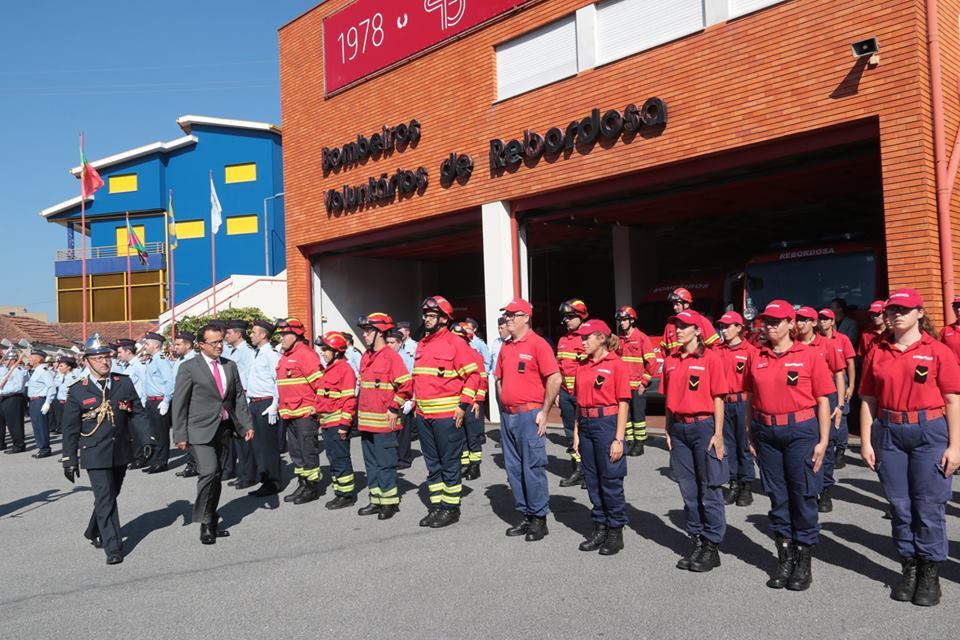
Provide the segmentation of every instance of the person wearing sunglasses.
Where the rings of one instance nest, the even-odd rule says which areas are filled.
[[[945,506],[952,493],[952,475],[960,466],[960,366],[950,348],[935,339],[920,295],[910,288],[893,292],[886,303],[884,312],[892,326],[892,334],[875,345],[865,360],[860,391],[861,401],[860,423],[863,461],[878,475],[891,509],[893,540],[900,557],[902,576],[891,592],[891,599],[932,607],[940,602],[939,565],[948,558]]]

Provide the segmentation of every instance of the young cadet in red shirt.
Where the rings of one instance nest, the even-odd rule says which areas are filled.
[[[844,369],[844,362],[834,343],[825,337],[817,333],[815,329],[819,315],[815,309],[804,306],[796,311],[797,340],[816,351],[824,360],[835,381],[835,391],[828,396],[830,405],[832,426],[830,433],[830,446],[823,461],[823,488],[818,500],[818,509],[820,513],[832,512],[832,487],[835,483],[834,472],[834,458],[839,430],[842,420],[842,406],[838,405],[838,399],[845,396]]]
[[[365,465],[370,503],[357,511],[360,516],[377,514],[379,520],[391,519],[398,511],[400,500],[397,483],[398,443],[397,432],[403,428],[400,418],[403,405],[412,398],[412,378],[399,354],[387,346],[385,334],[395,328],[394,320],[388,314],[377,312],[359,318],[357,322],[366,350],[361,359],[359,370],[358,422],[357,427],[361,434],[361,446]]]
[[[856,353],[850,338],[837,330],[835,312],[829,308],[819,310],[818,327],[821,335],[832,341],[845,364],[844,393],[841,411],[842,415],[839,429],[836,433],[836,440],[835,447],[832,457],[829,452],[825,463],[827,470],[824,476],[832,479],[832,470],[845,468],[845,452],[848,446],[849,434],[848,419],[853,393],[855,389],[857,376],[856,369]],[[826,482],[826,486],[830,486],[830,482]]]
[[[955,296],[952,305],[954,314],[957,319],[952,323],[944,327],[940,333],[939,338],[941,342],[948,346],[960,362],[960,296]]]
[[[501,407],[501,442],[505,468],[517,511],[523,515],[523,522],[506,530],[506,535],[511,537],[524,535],[526,541],[537,541],[547,535],[546,517],[549,512],[549,494],[547,477],[546,426],[547,415],[560,391],[562,380],[559,366],[550,345],[531,329],[533,309],[528,301],[516,297],[501,309],[510,339],[503,342],[496,360],[495,376]]]
[[[637,312],[629,306],[623,306],[616,313],[617,334],[620,339],[620,347],[617,353],[628,366],[630,373],[631,398],[630,411],[626,427],[627,456],[643,456],[646,437],[646,401],[645,392],[658,368],[658,364],[653,344],[648,336],[636,327],[637,319]]]
[[[776,538],[779,565],[766,586],[777,589],[806,590],[812,582],[811,549],[819,541],[819,530],[817,497],[822,486],[822,463],[828,447],[831,428],[829,394],[835,392],[835,385],[824,359],[816,350],[792,339],[791,334],[795,327],[795,311],[786,300],[773,300],[761,315],[768,343],[751,356],[744,379],[744,389],[748,393],[747,424],[750,430],[751,450],[760,467],[762,484],[771,501],[769,521]]]
[[[724,340],[717,350],[723,362],[727,386],[724,401],[724,418],[723,422],[724,444],[729,470],[729,486],[724,492],[724,503],[728,505],[749,506],[753,503],[752,484],[755,478],[754,461],[750,454],[745,421],[745,403],[746,395],[743,389],[743,379],[750,355],[756,351],[755,347],[742,338],[744,320],[739,313],[731,311],[724,314],[718,321]]]
[[[287,446],[299,484],[297,489],[284,497],[284,501],[299,505],[319,499],[320,493],[319,487],[320,477],[319,452],[317,436],[316,412],[318,381],[322,375],[322,366],[319,356],[306,342],[304,325],[294,317],[277,323],[277,332],[281,337],[281,357],[277,367],[277,384],[279,399],[279,416],[283,421],[283,428],[287,435]]]
[[[330,464],[331,482],[335,497],[324,505],[327,509],[334,510],[353,506],[356,502],[354,473],[350,451],[349,433],[355,413],[357,401],[356,392],[356,375],[345,356],[348,345],[346,338],[341,332],[329,331],[316,341],[327,364],[319,381],[317,412],[326,455]]]
[[[675,328],[679,347],[665,359],[662,374],[670,464],[674,478],[679,485],[687,521],[687,530],[692,543],[690,552],[676,563],[678,568],[695,572],[707,572],[720,565],[719,546],[725,534],[725,511],[722,487],[729,477],[724,446],[724,402],[728,389],[723,360],[717,351],[705,348],[700,338],[702,319],[697,312],[687,309],[671,317],[669,321]]]
[[[891,507],[894,543],[901,558],[902,577],[890,594],[895,601],[910,601],[919,606],[933,606],[940,602],[939,564],[947,559],[948,545],[944,505],[951,496],[952,475],[960,465],[960,366],[948,348],[934,338],[919,293],[909,289],[902,289],[889,296],[884,311],[892,323],[892,336],[879,341],[867,356],[863,370],[860,423],[863,461],[877,473]]]
[[[559,310],[566,332],[557,342],[557,359],[563,380],[563,384],[559,396],[559,405],[564,432],[567,443],[567,452],[570,456],[572,465],[572,474],[559,482],[561,487],[580,486],[585,489],[580,463],[580,456],[573,446],[573,431],[577,408],[574,395],[574,388],[576,371],[585,358],[581,340],[577,332],[582,323],[588,319],[588,311],[584,301],[577,299],[570,299],[560,305]]]
[[[616,355],[619,340],[602,320],[588,320],[576,331],[581,338],[586,359],[576,372],[575,391],[577,403],[577,419],[574,425],[574,446],[581,455],[581,466],[592,506],[593,533],[578,547],[583,551],[598,551],[602,555],[614,555],[623,549],[623,528],[627,522],[623,483],[627,470],[624,438],[631,396],[629,367]]]
[[[886,332],[886,324],[884,318],[884,310],[885,302],[881,300],[872,302],[868,310],[868,315],[871,322],[871,326],[863,331],[860,336],[856,349],[856,355],[863,360],[874,345],[878,341],[883,337]]]
[[[693,295],[686,288],[677,288],[668,295],[668,302],[672,305],[673,315],[677,314],[684,310],[690,309],[693,302]],[[664,358],[679,348],[679,342],[677,338],[675,326],[669,321],[664,329],[660,345],[662,354]],[[700,315],[700,326],[703,344],[711,348],[720,342],[720,337],[716,330],[706,318]]]
[[[477,366],[480,377],[480,386],[477,392],[474,405],[465,415],[464,420],[465,443],[460,459],[462,477],[467,480],[475,480],[481,476],[480,467],[482,457],[482,448],[484,433],[484,419],[482,411],[482,404],[485,400],[488,389],[488,374],[485,368],[483,356],[477,351],[471,347],[473,359]],[[465,341],[469,345],[474,336],[474,331],[472,325],[466,322],[456,322],[451,327],[451,332]]]
[[[460,467],[460,457],[464,444],[463,424],[466,412],[472,410],[480,383],[479,371],[472,355],[473,351],[464,341],[450,333],[447,327],[453,320],[453,307],[443,296],[430,296],[420,304],[426,336],[418,343],[412,374],[417,426],[420,437],[421,448],[428,471],[427,480],[431,506],[427,515],[418,524],[423,527],[440,528],[459,522],[462,485]]]

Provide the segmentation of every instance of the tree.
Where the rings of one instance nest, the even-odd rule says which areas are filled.
[[[277,320],[268,317],[257,307],[239,307],[226,309],[219,312],[216,319],[223,321],[242,319],[252,324],[253,320],[262,319],[275,324]],[[178,319],[176,325],[177,331],[196,334],[199,329],[215,318],[211,315],[193,316],[188,315]],[[170,340],[170,325],[164,329],[163,335]],[[275,345],[277,341],[276,335],[272,341]]]

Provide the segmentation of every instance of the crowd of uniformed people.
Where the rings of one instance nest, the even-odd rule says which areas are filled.
[[[658,344],[639,328],[634,308],[617,309],[613,327],[590,315],[582,299],[566,300],[559,308],[566,331],[554,346],[532,329],[533,306],[519,297],[505,305],[490,349],[477,334],[478,322],[456,321],[451,303],[439,295],[422,302],[422,338],[414,342],[409,325],[376,311],[356,321],[364,350],[357,349],[349,332],[328,331],[311,343],[300,320],[212,321],[195,333],[178,332],[166,354],[161,334],[106,344],[95,335],[80,354],[60,354],[52,367],[43,351],[6,351],[0,373],[0,447],[11,453],[24,452],[23,415],[29,411],[39,458],[50,455],[49,432],[63,431],[63,466],[71,483],[86,468],[94,491],[95,509],[84,535],[115,564],[123,560],[116,500],[128,468],[155,474],[167,471],[171,441],[186,452],[187,463],[176,475],[199,478],[195,520],[201,520],[201,543],[212,544],[230,532],[218,530],[217,506],[222,479],[263,498],[282,491],[281,453],[289,453],[296,483],[283,500],[298,506],[318,500],[329,486],[334,496],[324,505],[332,511],[356,505],[358,491],[349,438],[359,432],[369,501],[356,513],[388,521],[400,510],[397,470],[410,468],[412,436],[417,432],[427,471],[428,509],[419,526],[439,529],[459,521],[463,481],[480,478],[486,400],[497,401],[502,420],[498,444],[519,519],[505,534],[536,542],[548,535],[547,424],[549,410],[558,405],[572,471],[559,485],[586,488],[594,527],[578,548],[610,556],[621,550],[627,517],[623,483],[629,458],[644,454],[647,390],[659,375],[665,407],[670,466],[683,502],[690,547],[676,567],[698,573],[720,567],[726,507],[751,505],[757,466],[776,546],[777,561],[767,586],[805,591],[812,582],[812,555],[820,534],[819,516],[832,510],[831,492],[847,446],[847,418],[860,371],[859,416],[863,461],[880,476],[903,575],[892,591],[893,599],[929,606],[940,602],[938,567],[948,556],[945,510],[960,457],[960,327],[954,323],[935,335],[916,291],[900,290],[869,306],[870,325],[859,335],[841,299],[821,310],[774,299],[751,323],[732,310],[713,322],[691,308],[694,299],[685,288],[669,294],[673,310]],[[193,440],[187,404],[199,402],[185,363],[200,355],[209,367],[217,440],[224,434],[223,446]],[[321,474],[320,450],[328,460],[329,480]],[[235,392],[243,408],[226,402]]]

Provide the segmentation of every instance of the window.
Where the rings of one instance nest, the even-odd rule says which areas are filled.
[[[205,234],[205,221],[201,219],[199,220],[176,221],[176,230],[178,240],[192,239],[199,238],[203,238]]]
[[[128,255],[136,256],[136,251],[129,248],[128,243],[127,229],[125,225],[116,228],[116,255],[123,257]],[[145,230],[144,226],[135,224],[132,228],[141,242],[146,243]]]
[[[156,320],[163,309],[163,299],[165,287],[165,273],[161,271],[135,271],[130,274],[130,283],[128,287],[126,273],[88,275],[88,321],[114,322],[127,320],[127,305],[131,305],[133,320]],[[82,278],[78,277],[57,278],[58,321],[63,322],[82,322]]]
[[[502,100],[574,75],[578,72],[576,19],[573,14],[556,22],[496,47],[497,69],[498,99]]]
[[[672,0],[668,3],[658,0],[609,0],[597,4],[597,29],[598,63],[604,64],[662,44],[698,31],[704,28],[703,0]]]
[[[137,174],[126,174],[124,175],[108,176],[109,193],[113,193],[136,192],[138,188]]]
[[[729,17],[732,18],[738,17],[746,14],[784,1],[785,0],[729,0]]]
[[[225,182],[228,184],[232,183],[249,182],[256,181],[257,176],[255,163],[247,163],[243,164],[229,165],[225,167]]]
[[[258,232],[258,215],[246,215],[244,216],[234,216],[226,218],[227,235],[231,235],[254,234]]]

